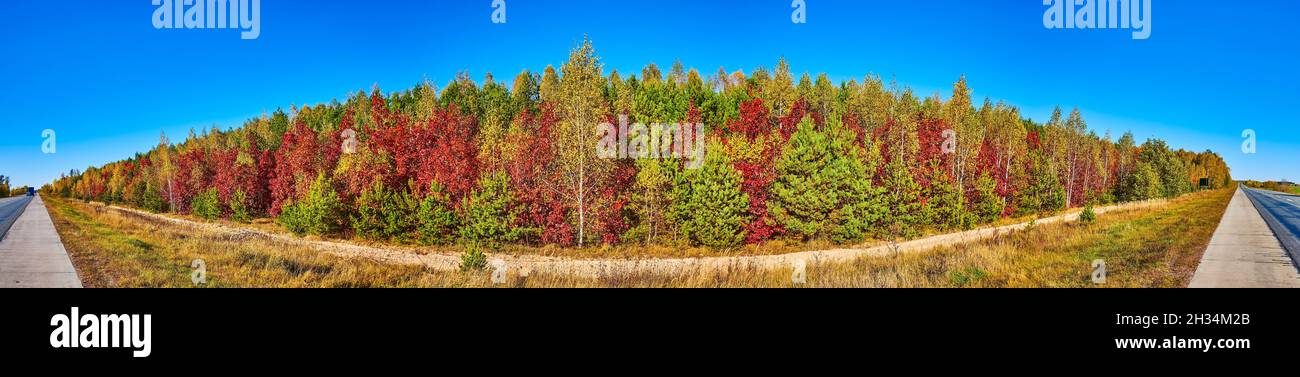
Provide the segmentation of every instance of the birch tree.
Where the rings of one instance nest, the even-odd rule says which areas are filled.
[[[598,125],[607,121],[608,110],[603,95],[604,81],[601,62],[588,38],[580,46],[571,51],[568,62],[562,66],[556,105],[560,115],[560,121],[555,133],[555,142],[557,154],[555,171],[558,176],[558,194],[571,205],[577,216],[578,247],[585,246],[588,217],[591,210],[593,193],[603,177],[612,167],[611,161],[601,159],[595,154],[599,139],[597,132]],[[546,96],[546,78],[543,82],[543,96]]]

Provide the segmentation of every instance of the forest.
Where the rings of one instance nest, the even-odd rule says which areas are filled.
[[[28,188],[27,186],[18,186],[16,187],[12,185],[11,177],[0,174],[0,198],[7,197],[18,196],[27,194]]]
[[[194,131],[177,144],[163,135],[154,149],[102,166],[73,171],[41,189],[49,195],[128,206],[155,212],[245,223],[267,218],[295,234],[424,245],[527,246],[588,247],[606,245],[658,245],[725,249],[777,240],[789,242],[827,241],[840,244],[913,238],[922,234],[969,229],[1004,218],[1045,214],[1074,208],[1179,196],[1196,190],[1232,187],[1229,168],[1217,153],[1175,149],[1157,138],[1138,142],[1130,132],[1116,138],[1090,128],[1078,108],[1065,113],[1060,107],[1043,123],[1026,118],[1015,106],[986,99],[974,102],[964,76],[955,83],[946,101],[938,92],[926,97],[875,74],[835,84],[825,74],[796,76],[783,58],[775,67],[704,74],[677,61],[666,73],[652,62],[636,74],[606,71],[589,39],[574,48],[562,66],[522,72],[507,83],[488,74],[479,83],[463,72],[441,89],[427,80],[408,90],[384,94],[378,87],[329,103],[280,110],[249,120],[240,127]],[[600,123],[616,124],[619,116],[644,124],[704,124],[704,160],[697,169],[676,158],[614,159],[597,156]],[[1196,187],[1206,177],[1210,187]]]
[[[1300,194],[1300,186],[1298,186],[1294,183],[1287,181],[1263,181],[1247,180],[1242,183],[1248,187],[1285,193]]]

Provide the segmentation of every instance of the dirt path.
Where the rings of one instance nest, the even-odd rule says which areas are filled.
[[[535,272],[585,277],[613,276],[623,274],[679,274],[737,269],[766,269],[789,268],[801,263],[809,267],[822,263],[847,262],[866,257],[926,251],[939,247],[981,241],[1025,229],[1030,223],[1020,223],[928,237],[890,245],[861,248],[849,248],[801,252],[778,255],[648,259],[581,259],[525,255],[521,256],[489,254],[489,269],[503,262],[507,269],[523,275]],[[365,258],[387,263],[418,265],[441,271],[458,270],[460,262],[459,255],[421,253],[418,249],[401,247],[371,247],[336,241],[309,240],[286,234],[280,234],[219,224],[190,221],[123,207],[107,206],[113,210],[149,220],[202,230],[237,239],[257,238],[290,245],[307,247],[349,258]],[[1162,200],[1130,203],[1094,209],[1099,214],[1109,212],[1154,207],[1168,203]],[[1035,223],[1046,224],[1074,221],[1079,217],[1077,212],[1040,219]]]

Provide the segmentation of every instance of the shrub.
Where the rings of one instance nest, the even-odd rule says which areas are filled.
[[[168,207],[166,200],[158,191],[147,187],[142,189],[139,197],[140,207],[154,213],[161,213],[167,211]]]
[[[382,234],[383,225],[381,224],[382,210],[382,204],[387,193],[382,181],[376,179],[370,187],[362,191],[356,200],[355,205],[356,211],[350,218],[350,222],[357,236],[366,239],[380,239],[384,238]]]
[[[417,229],[419,243],[426,245],[443,245],[453,243],[455,239],[455,235],[459,220],[455,212],[448,207],[448,198],[439,184],[435,182],[431,184],[428,195],[421,201],[416,214],[418,225]]]
[[[885,169],[884,186],[889,188],[884,195],[889,212],[880,236],[886,239],[913,238],[921,233],[915,226],[921,222],[924,208],[920,202],[922,186],[913,179],[913,174],[905,163],[897,159],[887,164]]]
[[[469,197],[464,200],[465,216],[465,223],[461,231],[462,236],[471,243],[479,242],[493,244],[513,241],[519,239],[520,231],[515,226],[518,222],[518,213],[514,205],[514,198],[509,186],[508,176],[498,173],[482,177],[479,183],[479,188]]]
[[[229,197],[227,205],[230,211],[230,219],[237,222],[246,223],[252,220],[252,215],[247,203],[247,196],[242,190],[238,190]]]
[[[997,182],[990,177],[986,172],[980,176],[976,183],[975,195],[973,199],[972,208],[973,213],[976,222],[983,224],[992,222],[998,219],[1004,211],[1006,207],[1006,203],[1005,199],[998,195],[996,190]]]
[[[1163,190],[1161,183],[1159,174],[1152,165],[1144,162],[1139,162],[1131,175],[1127,176],[1123,183],[1121,183],[1123,192],[1123,200],[1128,201],[1140,201],[1154,199],[1161,197]]]
[[[1081,224],[1092,224],[1096,222],[1097,216],[1092,205],[1090,203],[1084,210],[1080,215],[1079,220]]]
[[[419,202],[406,191],[401,190],[395,191],[387,189],[382,181],[376,180],[370,187],[363,191],[356,201],[356,213],[351,216],[351,224],[357,235],[363,238],[376,240],[391,239],[400,240],[411,236],[416,228],[416,223],[411,221],[418,209]]]
[[[466,245],[465,250],[461,256],[460,270],[465,272],[483,270],[487,264],[487,257],[476,243],[471,242]]]
[[[931,172],[931,185],[927,192],[928,203],[923,211],[929,224],[940,230],[967,229],[973,226],[973,220],[971,216],[965,209],[964,197],[956,187],[956,183],[947,172],[936,167]]]
[[[277,223],[289,231],[299,236],[307,234],[306,221],[302,218],[303,214],[299,206],[292,202],[287,203],[289,204],[284,205],[279,216],[277,218]]]
[[[328,235],[337,232],[340,227],[342,218],[341,213],[343,209],[329,179],[324,174],[320,174],[310,187],[307,193],[296,202],[292,202],[282,210],[278,222],[287,229],[296,234]]]
[[[1029,186],[1022,191],[1018,199],[1018,209],[1021,215],[1034,214],[1048,214],[1065,208],[1066,194],[1057,176],[1055,168],[1050,160],[1037,151],[1030,153],[1031,168],[1029,172]]]
[[[220,204],[217,190],[214,188],[202,192],[194,197],[191,202],[191,213],[197,216],[205,219],[212,220],[219,218],[222,212]]]
[[[950,271],[948,275],[949,280],[952,285],[958,287],[963,287],[985,279],[988,277],[988,273],[984,269],[974,266],[969,266],[963,269]]]

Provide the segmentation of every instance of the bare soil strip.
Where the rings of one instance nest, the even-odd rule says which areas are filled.
[[[745,268],[758,269],[788,268],[802,262],[809,267],[824,263],[850,262],[861,258],[928,251],[940,247],[976,242],[994,238],[1028,228],[1033,224],[1041,225],[1076,221],[1080,215],[1077,210],[1070,213],[1039,219],[1031,223],[1022,223],[933,236],[899,243],[863,248],[846,248],[771,255],[687,258],[605,259],[581,259],[528,255],[507,255],[488,253],[489,259],[502,261],[509,270],[525,276],[535,272],[592,278],[622,274],[675,274],[697,272],[715,272]],[[260,239],[290,245],[307,247],[347,258],[365,258],[386,263],[417,265],[440,271],[454,271],[459,269],[460,255],[422,252],[418,249],[406,247],[371,247],[336,241],[310,240],[287,234],[281,234],[214,223],[191,221],[124,207],[97,205],[143,219],[210,232],[235,239]],[[1162,206],[1168,203],[1165,199],[1095,208],[1097,214]]]

